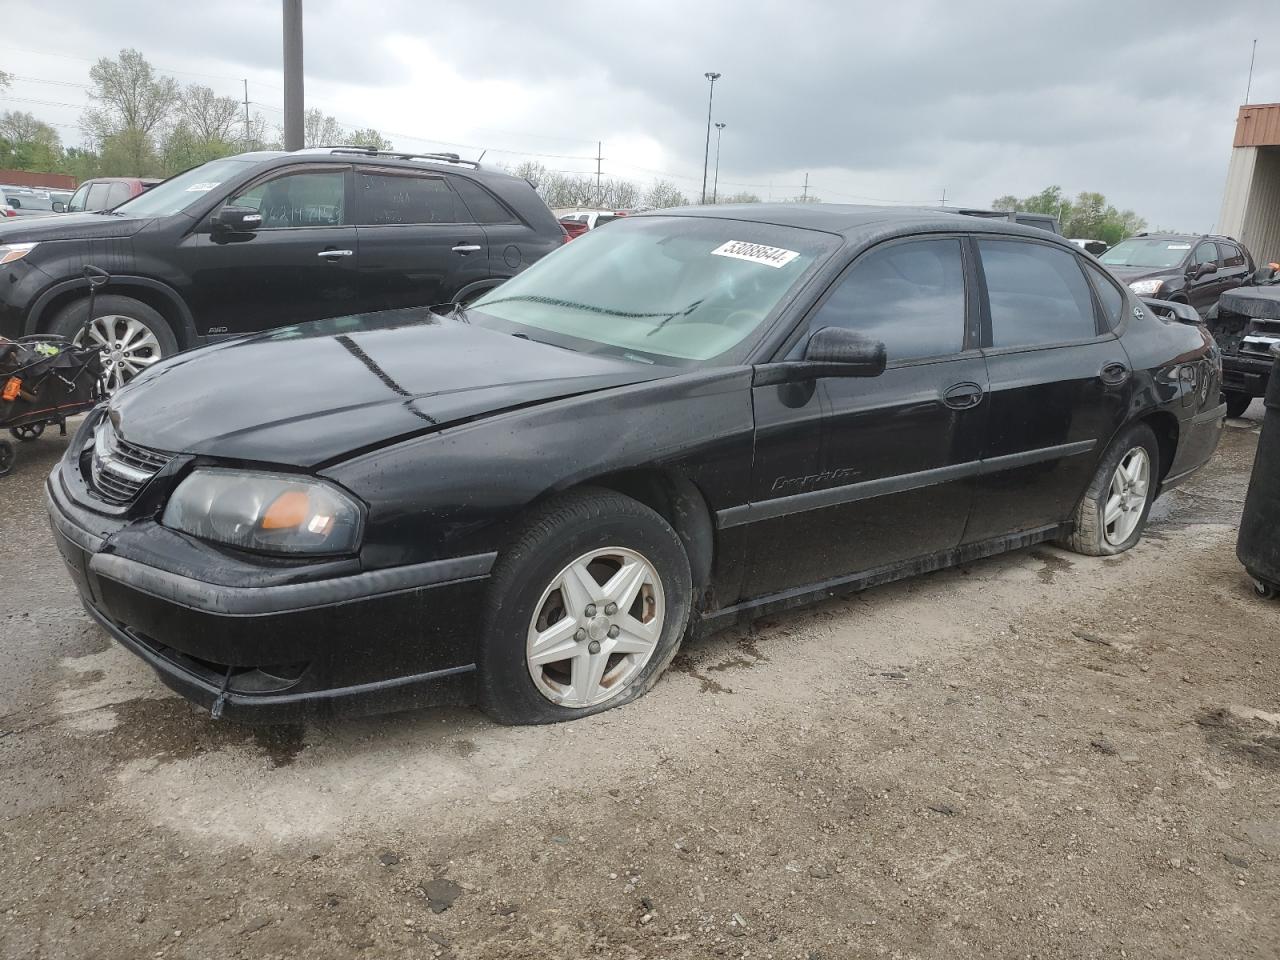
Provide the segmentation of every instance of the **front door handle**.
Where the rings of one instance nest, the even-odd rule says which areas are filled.
[[[1100,378],[1107,386],[1118,386],[1124,384],[1129,379],[1130,373],[1130,369],[1126,364],[1118,362],[1112,362],[1103,367],[1100,373]]]
[[[482,246],[477,244],[460,243],[452,248],[453,252],[465,255],[470,253],[482,251]]]
[[[951,409],[960,410],[970,409],[979,405],[984,395],[984,391],[980,384],[972,382],[963,382],[952,386],[943,393],[943,403]]]
[[[346,257],[354,255],[354,251],[347,249],[326,249],[318,252],[317,256],[328,258],[331,257]]]

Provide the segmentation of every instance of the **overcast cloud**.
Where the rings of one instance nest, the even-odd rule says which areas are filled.
[[[796,195],[807,171],[812,192],[829,201],[935,202],[945,188],[949,202],[983,206],[1002,193],[1028,194],[1055,183],[1070,193],[1093,189],[1160,226],[1208,231],[1216,222],[1238,104],[1243,101],[1251,40],[1259,37],[1252,102],[1280,102],[1280,39],[1276,39],[1274,2],[990,2],[669,2],[447,2],[305,0],[307,101],[352,126],[377,126],[402,148],[456,145],[461,153],[514,162],[536,153],[551,168],[594,173],[595,142],[603,141],[604,173],[648,183],[657,175],[672,178],[692,197],[699,191],[706,120],[707,70],[719,70],[714,116],[724,123],[721,190],[747,189],[772,198]],[[9,0],[2,68],[19,76],[0,108],[29,110],[59,126],[65,142],[74,144],[90,61],[132,46],[184,82],[202,82],[239,99],[241,76],[249,80],[249,97],[273,123],[280,121],[280,8],[274,0],[210,0],[199,5],[151,0],[109,3]]]

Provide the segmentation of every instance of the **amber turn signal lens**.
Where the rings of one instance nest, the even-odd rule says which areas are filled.
[[[288,529],[300,528],[309,518],[311,511],[310,498],[306,492],[294,490],[283,493],[274,500],[268,508],[261,521],[261,528],[265,530]]]
[[[18,398],[20,394],[22,385],[22,380],[17,377],[10,377],[7,381],[0,396],[5,401],[12,401]]]

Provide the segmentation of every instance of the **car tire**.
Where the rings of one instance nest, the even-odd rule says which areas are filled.
[[[1252,404],[1254,398],[1248,394],[1232,391],[1224,391],[1223,396],[1227,409],[1227,417],[1236,418],[1242,417]]]
[[[84,336],[90,299],[84,298],[71,303],[56,316],[49,328],[51,333],[81,342],[92,338],[104,343],[103,357],[104,377],[108,392],[113,392],[149,366],[178,351],[177,339],[164,317],[145,303],[123,295],[103,294],[94,299],[95,318],[90,333]],[[121,351],[118,357],[112,356],[115,346]]]
[[[1074,518],[1074,531],[1061,543],[1075,552],[1090,556],[1109,556],[1130,550],[1141,538],[1158,485],[1160,462],[1159,445],[1153,432],[1147,425],[1139,423],[1126,427],[1112,443],[1098,465],[1095,475],[1078,506]],[[1108,510],[1120,510],[1120,515],[1108,520]],[[1126,468],[1124,478],[1119,477],[1122,465]],[[1134,478],[1140,472],[1141,482]]]
[[[541,724],[575,719],[628,703],[651,689],[673,658],[689,622],[692,593],[690,564],[678,535],[662,516],[634,499],[609,490],[589,488],[554,498],[536,512],[493,568],[477,658],[479,704],[493,719],[506,724]]]
[[[0,439],[0,477],[5,476],[12,472],[16,458],[16,452],[12,443],[8,440]]]

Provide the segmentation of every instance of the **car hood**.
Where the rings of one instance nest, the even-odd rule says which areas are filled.
[[[514,408],[671,375],[675,370],[579,353],[436,316],[425,310],[403,310],[328,320],[280,329],[180,354],[157,365],[116,393],[110,404],[111,414],[126,441],[156,450],[307,467],[315,467],[382,444]]]
[[[1104,264],[1105,268],[1118,279],[1127,284],[1140,279],[1157,278],[1166,279],[1177,275],[1178,270],[1169,268],[1134,267],[1114,266]]]
[[[0,243],[31,242],[58,240],[74,240],[90,238],[128,237],[136,233],[149,222],[150,218],[136,218],[106,214],[83,214],[77,213],[35,217],[19,217],[0,221]]]

